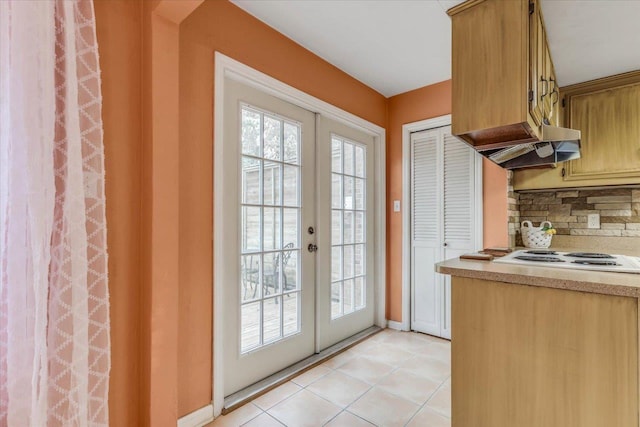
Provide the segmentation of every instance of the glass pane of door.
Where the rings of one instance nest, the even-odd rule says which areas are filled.
[[[300,332],[300,319],[301,289],[299,285],[301,276],[300,261],[300,165],[301,125],[243,104],[241,111],[242,154],[241,159],[242,188],[241,207],[241,271],[239,284],[241,321],[240,335],[241,353],[246,353]]]
[[[365,161],[366,157],[366,147],[333,134],[331,143],[332,161],[331,198],[332,202],[331,225],[331,320],[366,308],[366,226],[367,216],[365,199],[367,182]]]

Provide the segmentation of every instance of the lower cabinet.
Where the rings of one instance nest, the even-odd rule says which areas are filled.
[[[452,427],[601,427],[606,426],[638,427],[638,298],[614,296],[458,277],[453,277],[452,398]]]

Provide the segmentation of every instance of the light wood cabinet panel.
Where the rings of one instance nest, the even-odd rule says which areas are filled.
[[[640,70],[561,88],[561,92],[565,105],[560,114],[564,126],[581,130],[581,158],[561,165],[556,170],[524,170],[514,171],[514,190],[591,186],[640,184]]]
[[[586,178],[605,178],[619,176],[640,176],[640,82],[637,84],[571,96],[568,106],[568,126],[582,131],[581,148],[582,158],[569,162],[565,179],[578,180]]]
[[[548,93],[544,98],[545,102],[544,107],[545,112],[544,116],[548,119],[550,124],[554,126],[560,126],[560,93],[551,56],[550,50],[548,44],[545,44],[545,75],[548,82]]]
[[[452,132],[479,150],[493,149],[525,142],[538,142],[540,135],[540,127],[545,118],[553,122],[550,79],[554,71],[547,43],[542,13],[537,0],[469,0],[447,11],[452,19]]]
[[[532,8],[529,15],[530,47],[530,64],[529,75],[530,83],[529,105],[530,113],[537,126],[542,124],[545,110],[544,105],[545,92],[548,92],[548,82],[546,78],[545,56],[546,48],[546,42],[542,16],[539,8],[535,2],[531,2]]]
[[[632,298],[511,284],[458,277],[453,277],[452,362],[452,427],[600,427],[605,426],[638,427],[638,299]]]
[[[528,1],[471,0],[449,10],[452,22],[452,132],[476,147],[487,148],[511,141],[514,135],[522,141],[537,141],[537,124],[532,121],[528,111],[529,69]]]
[[[533,100],[529,102],[531,114],[537,124],[540,126],[545,118],[550,125],[558,126],[559,102],[560,98],[556,80],[554,68],[550,50],[547,39],[543,16],[537,0],[532,0],[530,11],[530,83],[533,94]]]

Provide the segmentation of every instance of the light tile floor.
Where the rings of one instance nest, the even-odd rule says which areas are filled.
[[[341,427],[377,426],[442,427],[451,425],[450,342],[419,333],[400,332],[386,329],[354,347],[282,385],[225,416],[221,416],[208,426],[215,427],[236,427],[243,426],[260,427],[281,426],[295,427],[318,426]]]

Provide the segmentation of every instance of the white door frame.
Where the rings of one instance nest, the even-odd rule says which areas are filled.
[[[213,306],[214,310],[213,341],[213,411],[215,416],[220,415],[224,402],[224,364],[222,351],[224,327],[224,289],[222,285],[227,277],[229,265],[235,265],[235,262],[227,262],[227,258],[237,254],[228,254],[223,241],[215,238],[215,230],[222,230],[229,214],[229,210],[225,210],[225,182],[222,173],[225,156],[224,137],[224,105],[225,77],[233,79],[303,108],[360,130],[374,136],[375,146],[374,184],[375,188],[375,258],[376,263],[375,278],[375,311],[374,320],[376,325],[385,327],[387,323],[385,315],[386,297],[386,188],[385,129],[372,123],[290,86],[216,51],[215,56],[214,107],[214,184],[213,210],[214,214],[214,244],[213,277],[214,295]]]
[[[402,216],[403,233],[402,254],[402,321],[389,323],[397,329],[409,332],[411,325],[411,232],[411,133],[451,125],[451,114],[433,118],[405,124],[402,127],[403,157],[403,199],[405,207]],[[474,225],[476,246],[481,247],[483,240],[483,197],[482,156],[476,153],[475,162],[475,201],[476,211],[474,217]]]

